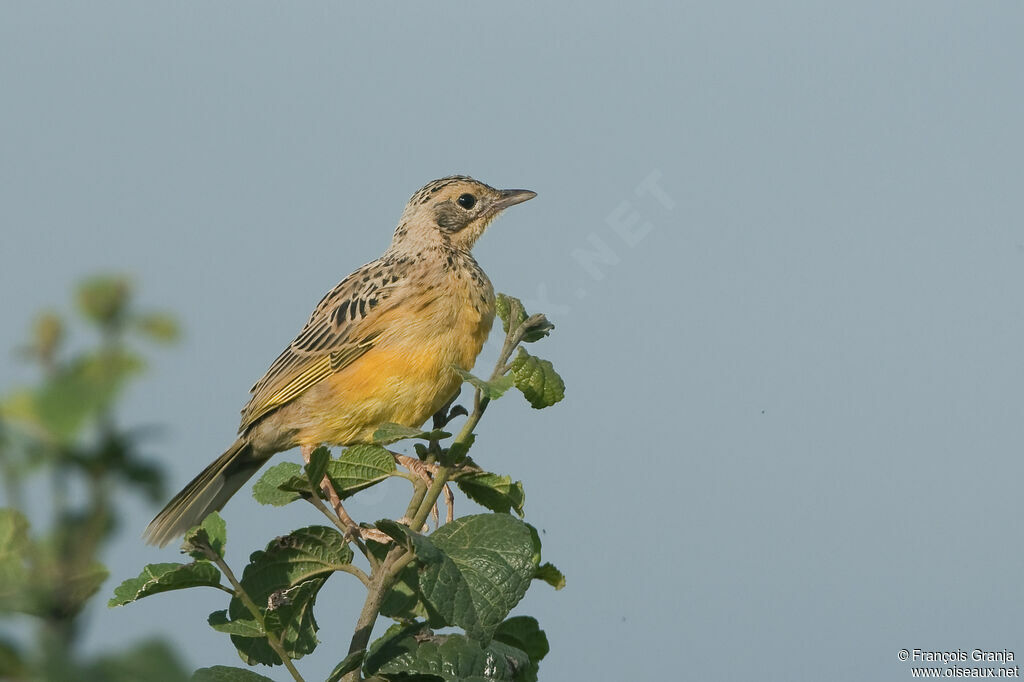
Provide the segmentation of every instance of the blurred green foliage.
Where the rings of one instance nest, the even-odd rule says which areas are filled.
[[[162,472],[139,451],[144,432],[120,428],[115,415],[126,388],[146,368],[143,352],[148,345],[173,343],[180,333],[173,317],[161,312],[138,310],[133,301],[133,285],[127,277],[100,275],[80,283],[75,296],[77,314],[67,317],[48,311],[37,316],[20,356],[38,370],[36,382],[0,395],[0,472],[3,478],[3,506],[0,510],[0,625],[14,624],[7,636],[0,636],[0,680],[185,680],[188,675],[171,648],[161,642],[147,642],[87,661],[76,650],[86,605],[109,575],[100,558],[116,529],[115,492],[132,491],[156,502],[162,498]],[[33,490],[31,506],[24,505],[26,490]],[[79,331],[87,331],[89,340],[73,338]]]

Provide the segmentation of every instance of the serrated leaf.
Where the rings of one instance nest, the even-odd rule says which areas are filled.
[[[264,637],[266,633],[263,627],[256,621],[252,619],[245,619],[229,620],[227,610],[220,610],[214,612],[209,615],[208,620],[209,625],[215,630],[223,633],[252,638]]]
[[[268,469],[253,486],[253,496],[255,500],[262,504],[277,506],[283,506],[302,497],[301,494],[291,489],[285,489],[281,486],[295,479],[301,479],[303,475],[302,468],[294,462],[283,462]]]
[[[462,635],[435,635],[420,622],[403,626],[393,626],[371,646],[363,666],[364,672],[390,680],[419,679],[439,679],[445,682],[536,682],[535,668],[526,652],[496,640],[485,646]]]
[[[552,564],[548,562],[538,567],[534,579],[542,581],[552,586],[556,590],[560,590],[564,588],[566,584],[565,576]]]
[[[333,460],[327,464],[327,474],[340,498],[344,499],[387,478],[395,473],[396,467],[393,456],[384,448],[379,445],[360,444],[346,448],[338,460]]]
[[[192,682],[275,682],[272,679],[248,670],[234,667],[219,665],[196,670],[192,678]]]
[[[519,389],[534,409],[540,409],[555,404],[564,398],[565,385],[562,379],[554,369],[552,363],[533,356],[520,348],[516,357],[511,364],[510,376],[514,379],[515,386]]]
[[[487,472],[473,472],[459,476],[456,482],[459,488],[472,500],[492,511],[503,513],[508,513],[513,509],[521,518],[523,515],[523,505],[526,498],[521,481],[512,482],[509,476],[501,476]]]
[[[522,341],[526,343],[533,343],[547,337],[554,328],[554,326],[543,314],[538,314],[532,316],[525,321],[525,328],[523,331]]]
[[[446,524],[429,536],[410,533],[417,557],[423,565],[419,577],[420,593],[431,609],[447,623],[463,628],[471,638],[484,642],[489,641],[494,631],[524,595],[536,571],[534,543],[529,526],[506,514],[483,514],[459,518]]]
[[[547,336],[554,327],[543,314],[528,315],[519,299],[503,294],[498,294],[495,303],[496,311],[502,322],[504,332],[508,334],[510,328],[517,329],[525,323],[522,341],[528,343],[535,342]]]
[[[277,538],[269,543],[265,550],[254,552],[243,573],[242,584],[253,599],[259,604],[274,591],[294,586],[310,578],[329,574],[352,562],[353,555],[344,538],[336,529],[324,526],[309,526]]]
[[[315,647],[317,640],[314,634],[317,628],[312,611],[316,596],[328,576],[323,576],[306,580],[290,588],[278,590],[268,598],[268,605],[264,614],[266,628],[273,633],[285,633],[290,630],[296,631],[300,637],[300,645],[293,647],[301,653],[305,653],[301,639],[304,635],[308,636],[311,647]]]
[[[331,460],[329,448],[322,446],[315,449],[311,454],[309,463],[304,466],[307,479],[315,490],[318,487],[323,479],[328,463]]]
[[[451,434],[441,430],[426,431],[416,428],[388,422],[383,424],[377,428],[373,435],[373,443],[379,445],[385,445],[402,440],[408,439],[439,440],[452,436]]]
[[[358,651],[349,655],[341,662],[337,665],[327,678],[326,682],[339,682],[344,675],[359,668],[365,656],[366,651]]]
[[[224,558],[224,548],[226,544],[226,522],[215,510],[205,518],[202,523],[186,532],[183,543],[188,551],[189,555],[198,560],[205,560],[209,557],[201,549],[187,549],[202,544],[210,547],[219,558]]]
[[[124,605],[142,598],[163,592],[202,586],[217,587],[220,583],[221,574],[214,565],[208,562],[194,562],[189,564],[169,563],[147,564],[138,577],[126,580],[113,590],[115,596],[108,601],[108,607]]]
[[[409,427],[394,423],[389,422],[383,424],[377,428],[372,437],[375,444],[386,445],[400,440],[419,437],[423,432],[421,429]]]
[[[353,555],[342,535],[335,529],[322,526],[310,526],[275,539],[264,550],[253,553],[240,581],[247,593],[264,612],[268,630],[275,631],[275,626],[283,635],[283,643],[291,658],[298,658],[313,651],[317,643],[316,632],[318,628],[312,610],[318,591],[327,579],[339,566],[351,563]],[[232,636],[232,640],[243,659],[250,664],[261,663],[273,666],[281,661],[265,640]],[[233,598],[227,611],[231,619],[248,619],[252,616],[239,599]]]
[[[513,378],[507,375],[491,381],[486,381],[477,377],[471,373],[456,367],[455,370],[464,380],[476,388],[480,390],[482,395],[488,399],[495,400],[499,398],[513,386],[514,382]]]
[[[341,499],[345,499],[359,491],[381,482],[396,472],[395,460],[388,451],[379,445],[359,444],[345,449],[338,459],[328,459],[325,464],[325,472]],[[282,506],[310,494],[310,484],[304,470],[294,463],[284,462],[268,470],[253,487],[253,497],[261,503]]]
[[[502,322],[504,332],[507,334],[510,328],[517,328],[526,318],[526,313],[520,300],[514,297],[501,293],[496,295],[495,304],[496,311]]]
[[[500,624],[495,633],[494,639],[516,648],[526,653],[534,664],[539,663],[551,650],[545,633],[540,628],[536,619],[528,616],[518,616],[508,619]]]

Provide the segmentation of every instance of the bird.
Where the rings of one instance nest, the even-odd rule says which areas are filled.
[[[393,423],[416,428],[456,397],[463,381],[456,369],[470,371],[488,336],[495,314],[495,293],[490,281],[470,251],[490,223],[507,208],[536,197],[536,192],[520,189],[499,190],[462,174],[431,181],[411,195],[384,255],[352,272],[322,298],[298,334],[250,389],[251,397],[242,410],[237,439],[229,448],[175,495],[150,523],[143,534],[147,544],[164,546],[222,507],[273,455],[300,446],[305,459],[316,446],[368,443],[381,424]]]

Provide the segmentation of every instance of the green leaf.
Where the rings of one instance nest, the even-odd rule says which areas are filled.
[[[562,379],[555,371],[551,362],[532,356],[520,347],[516,358],[512,361],[510,375],[514,381],[515,385],[523,394],[534,409],[539,409],[555,404],[564,398],[565,385]]]
[[[319,446],[311,453],[309,463],[305,465],[305,471],[307,479],[315,491],[318,488],[324,476],[328,462],[331,460],[329,448],[323,446]]]
[[[466,460],[469,451],[475,442],[475,433],[469,433],[464,440],[456,440],[446,449],[440,463],[449,466],[461,463]]]
[[[248,670],[234,667],[219,665],[196,670],[192,678],[192,682],[275,682],[272,679]]]
[[[115,275],[99,275],[88,278],[79,285],[77,293],[77,299],[81,311],[87,318],[101,326],[110,326],[123,316],[131,296],[131,284],[127,277]]]
[[[325,682],[339,682],[344,675],[359,668],[365,656],[366,651],[358,651],[349,655],[340,663],[336,666]]]
[[[554,326],[543,314],[538,314],[532,316],[525,321],[525,327],[523,334],[522,341],[526,343],[532,343],[547,337],[554,328]]]
[[[60,316],[52,311],[47,310],[40,313],[33,321],[28,349],[30,356],[39,360],[48,365],[54,361],[58,349],[64,341],[66,334],[64,321]]]
[[[534,526],[526,524],[531,534],[534,550],[534,562],[538,567],[534,575],[534,579],[546,582],[557,590],[560,590],[565,587],[566,580],[563,574],[553,564],[547,563],[540,565],[542,550],[542,545],[539,534]]]
[[[377,428],[373,435],[373,443],[379,445],[385,445],[402,440],[414,438],[428,440],[440,440],[450,437],[451,434],[441,430],[425,431],[420,429],[389,422],[383,424]]]
[[[513,386],[514,382],[513,378],[507,375],[491,381],[486,381],[477,377],[469,372],[456,367],[455,370],[464,380],[481,391],[482,395],[488,399],[495,400],[499,398]]]
[[[250,619],[245,619],[229,620],[227,610],[221,610],[211,613],[208,619],[209,625],[215,630],[223,633],[252,638],[264,637],[266,633],[264,629],[257,621]]]
[[[518,616],[508,619],[500,624],[495,633],[494,639],[516,648],[526,653],[535,665],[551,651],[546,635],[539,627],[537,620],[528,616]]]
[[[492,511],[503,513],[508,513],[513,509],[521,517],[523,513],[525,495],[521,481],[512,482],[509,476],[501,476],[486,472],[472,472],[458,477],[456,482],[459,488],[472,500]]]
[[[508,334],[510,328],[516,329],[525,324],[522,341],[528,343],[535,342],[547,336],[554,327],[543,314],[528,315],[519,299],[503,294],[498,294],[495,303],[496,310],[502,322],[504,332]]]
[[[150,595],[175,590],[201,586],[215,587],[220,585],[220,573],[214,565],[208,562],[195,562],[190,564],[170,563],[149,564],[142,571],[138,577],[126,580],[114,590],[114,597],[107,602],[109,607],[124,605]]]
[[[324,470],[342,500],[359,491],[381,482],[396,472],[395,460],[388,451],[379,445],[360,444],[345,449],[337,460],[329,459],[324,462]],[[280,506],[310,495],[309,480],[301,467],[291,462],[284,462],[269,469],[253,487],[253,496],[259,503]]]
[[[107,350],[83,355],[57,369],[40,388],[16,392],[5,400],[0,411],[5,417],[26,427],[40,437],[61,443],[69,443],[88,422],[111,406],[128,379],[140,372],[144,365],[141,358],[125,350]]]
[[[533,579],[542,581],[552,586],[556,590],[560,590],[564,588],[566,584],[565,576],[552,564],[548,562],[538,567]]]
[[[105,566],[97,561],[93,561],[87,565],[79,568],[70,575],[65,577],[63,587],[65,591],[64,599],[73,607],[75,613],[84,606],[86,602],[96,593],[109,576],[109,571]]]
[[[176,652],[165,642],[158,640],[147,640],[112,654],[106,654],[91,662],[74,676],[75,682],[103,682],[137,680],[144,680],[148,682],[187,682],[190,678],[188,671]]]
[[[296,643],[289,651],[294,650],[301,654],[308,653],[305,649],[308,645],[311,652],[318,642],[315,634],[317,627],[312,610],[318,592],[326,580],[328,575],[303,581],[291,588],[277,590],[269,596],[267,608],[264,613],[266,628],[271,632],[279,634],[292,631],[297,633]]]
[[[266,549],[252,554],[240,582],[251,598],[264,612],[268,630],[282,633],[284,647],[292,658],[298,658],[313,651],[317,643],[316,632],[318,628],[312,610],[318,591],[330,575],[341,566],[351,563],[353,556],[342,535],[334,529],[322,526],[310,526],[280,537],[269,543]],[[281,662],[265,640],[232,635],[232,640],[243,660],[250,664],[261,663],[272,666]],[[252,617],[240,599],[233,598],[228,609],[231,620],[245,620]]]
[[[418,569],[420,564],[414,561],[402,569],[394,583],[385,596],[380,607],[380,614],[404,623],[417,618],[431,620],[431,614],[427,606],[420,597],[418,590]],[[445,627],[444,619],[437,618],[436,622],[431,622],[438,627]]]
[[[461,626],[472,639],[488,642],[495,630],[524,595],[536,571],[537,564],[532,534],[528,525],[506,514],[482,514],[460,518],[443,526],[428,537],[410,533],[417,557],[423,565],[419,578],[420,593],[431,609],[448,624]]]
[[[345,499],[359,491],[382,481],[395,473],[396,467],[393,456],[384,448],[379,445],[360,444],[347,448],[338,460],[333,460],[327,464],[327,474],[340,498]]]
[[[78,564],[68,564],[60,549],[71,538],[37,542],[30,537],[28,522],[22,514],[12,509],[0,509],[0,611],[10,611],[45,617],[57,615],[68,617],[75,615],[96,592],[109,576],[108,569],[97,561],[83,561]],[[75,527],[69,520],[63,531],[73,537]]]
[[[215,510],[205,518],[201,524],[189,530],[184,536],[184,546],[188,548],[203,545],[209,546],[219,558],[224,558],[224,547],[226,543],[226,522]],[[189,555],[198,560],[204,560],[208,558],[203,550],[195,549],[189,549]]]
[[[291,489],[286,489],[282,486],[294,479],[301,479],[303,475],[302,468],[294,462],[283,462],[268,469],[255,484],[253,488],[253,496],[255,500],[262,504],[277,506],[282,506],[301,498],[301,494]]]
[[[395,521],[388,519],[383,519],[375,522],[375,527],[382,532],[386,534],[393,539],[400,545],[409,546],[409,531],[408,527]]]
[[[0,610],[25,611],[29,606],[31,600],[27,592],[31,573],[27,564],[27,559],[32,547],[28,535],[28,521],[23,515],[12,509],[0,509]]]
[[[373,443],[383,445],[409,438],[417,438],[421,436],[423,432],[421,429],[409,427],[394,423],[389,422],[383,424],[377,428],[373,435]]]
[[[171,343],[177,341],[181,334],[179,325],[174,317],[165,313],[153,312],[135,316],[133,322],[136,329],[151,340],[161,343]]]
[[[6,639],[0,639],[0,679],[7,680],[13,680],[30,679],[30,674],[29,667],[18,648],[10,641]]]
[[[496,311],[502,322],[504,332],[507,334],[510,328],[518,328],[526,318],[526,314],[520,299],[500,293],[496,296],[495,305]]]
[[[379,676],[388,680],[399,680],[418,679],[422,680],[437,679],[446,682],[536,682],[535,667],[525,652],[496,640],[485,646],[462,635],[435,635],[421,623],[393,626],[379,639],[372,644],[363,667],[365,673]]]

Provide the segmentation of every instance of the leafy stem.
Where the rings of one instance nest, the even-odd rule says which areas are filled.
[[[382,564],[374,567],[367,585],[368,592],[349,647],[349,655],[366,650],[384,598],[394,584],[403,568],[415,558],[411,547],[395,546],[389,551]],[[521,304],[515,299],[510,299],[509,320],[522,320],[518,325],[510,324],[500,353],[489,379],[492,382],[500,379],[511,370],[509,358],[531,330],[544,329],[550,326],[544,315],[535,315],[525,319]],[[409,513],[415,508],[415,512],[410,519],[409,527],[417,532],[422,528],[429,514],[458,465],[454,464],[441,464],[436,471],[430,486],[422,497],[417,488],[409,507]],[[492,399],[478,387],[474,392],[473,409],[449,449],[456,449],[465,452],[471,447],[475,429]],[[361,678],[360,669],[346,673],[341,682],[358,682]]]
[[[304,498],[332,523],[305,527],[280,537],[252,555],[240,581],[223,560],[226,531],[224,520],[214,513],[186,535],[186,548],[198,562],[151,564],[116,588],[110,606],[117,606],[160,592],[200,586],[216,587],[234,597],[227,611],[215,611],[208,620],[213,629],[227,634],[248,664],[285,665],[294,680],[302,680],[293,662],[316,649],[315,599],[326,579],[335,572],[350,572],[367,589],[346,657],[334,669],[329,680],[347,682],[432,673],[442,664],[459,670],[457,679],[493,679],[508,682],[536,679],[537,662],[547,653],[547,643],[535,620],[524,616],[508,617],[535,579],[560,589],[565,579],[552,564],[541,564],[540,539],[535,530],[510,512],[523,516],[523,483],[481,469],[468,457],[479,423],[491,403],[514,387],[536,410],[553,405],[564,398],[564,383],[547,360],[529,354],[524,346],[545,337],[552,326],[542,315],[528,316],[517,299],[499,294],[495,306],[504,326],[504,340],[488,379],[453,368],[473,388],[468,410],[450,401],[434,415],[432,431],[396,423],[379,424],[370,442],[351,445],[334,461],[326,447],[303,452],[305,467],[286,461],[268,470],[254,487],[254,496],[260,503],[281,506]],[[339,500],[392,477],[406,478],[413,486],[404,516],[398,522],[383,518],[374,526],[357,524],[343,509]],[[468,497],[491,512],[454,518],[451,481]],[[371,636],[381,613],[399,621],[370,650]],[[448,520],[430,533],[424,525],[445,494]],[[387,444],[412,438],[417,458],[387,449]],[[434,635],[430,627],[460,627],[465,634]],[[465,417],[454,437],[445,428],[458,416]],[[355,548],[365,556],[369,566],[352,564]],[[213,674],[241,669],[217,666]]]
[[[234,588],[233,594],[237,596],[266,634],[266,640],[268,644],[279,657],[284,665],[296,682],[305,682],[284,648],[280,636],[275,635],[267,629],[264,613],[252,599],[223,558],[207,543],[193,539],[192,546],[200,550],[207,559],[214,563]]]

